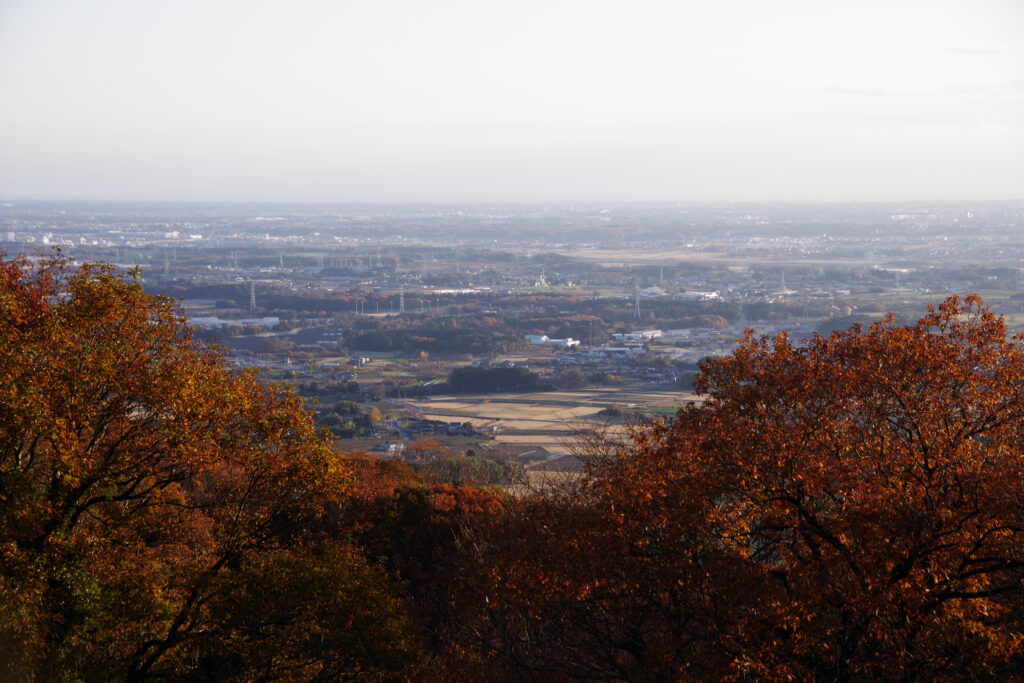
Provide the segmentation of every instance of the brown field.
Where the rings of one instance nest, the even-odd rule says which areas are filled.
[[[531,496],[540,493],[552,492],[560,488],[571,486],[585,475],[579,472],[559,472],[526,470],[520,482],[504,487],[509,494],[519,497]]]
[[[452,421],[468,421],[480,430],[496,426],[498,430],[493,439],[499,443],[532,444],[554,451],[565,451],[565,441],[572,437],[573,429],[580,426],[604,424],[609,421],[607,416],[599,415],[600,411],[614,404],[639,407],[653,412],[677,406],[686,401],[695,399],[693,395],[675,390],[608,388],[599,388],[574,391],[560,391],[529,394],[492,394],[485,397],[443,396],[406,401],[419,408],[423,417]]]

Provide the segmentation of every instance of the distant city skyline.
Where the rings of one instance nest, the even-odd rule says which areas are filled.
[[[5,0],[0,12],[0,199],[354,202],[596,202],[1012,200],[1024,199],[1024,3],[1014,0],[816,2],[809,0],[701,2],[573,0],[511,3],[379,1],[375,3],[251,1],[149,3],[125,0]]]

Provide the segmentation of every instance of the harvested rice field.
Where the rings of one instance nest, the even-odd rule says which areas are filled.
[[[440,396],[406,401],[407,405],[416,407],[422,417],[453,422],[469,422],[478,429],[491,431],[496,442],[501,443],[538,445],[553,451],[564,451],[564,442],[571,437],[574,427],[620,422],[616,416],[601,412],[613,406],[628,410],[637,410],[645,414],[663,414],[686,402],[694,400],[695,396],[676,390],[655,390],[615,388],[600,388],[572,391],[560,391],[529,394],[493,394],[481,397]]]

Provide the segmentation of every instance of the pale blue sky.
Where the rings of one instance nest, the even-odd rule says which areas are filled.
[[[376,0],[0,0],[0,198],[461,201],[951,199],[1024,198],[1024,3],[1019,0],[708,0],[520,0],[516,2]]]

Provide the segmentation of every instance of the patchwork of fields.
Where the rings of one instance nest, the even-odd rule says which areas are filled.
[[[416,406],[422,417],[447,421],[469,422],[482,431],[493,429],[495,441],[499,443],[532,444],[554,451],[564,451],[564,442],[571,437],[574,427],[617,421],[601,411],[613,406],[629,409],[638,409],[645,414],[670,413],[681,404],[696,399],[692,394],[661,389],[621,388],[616,387],[526,394],[492,394],[484,397],[440,396],[411,400],[406,405]]]

